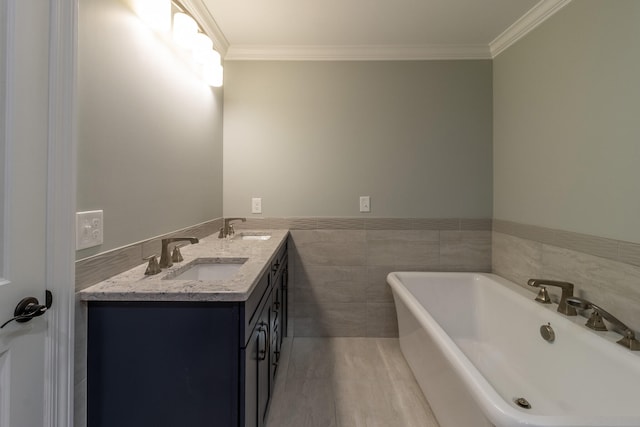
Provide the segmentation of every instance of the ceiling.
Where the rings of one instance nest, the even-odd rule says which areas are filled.
[[[491,47],[503,38],[513,39],[506,30],[521,34],[523,28],[540,22],[571,0],[315,0],[202,0],[218,33],[218,44],[226,54],[226,59],[407,59],[492,58],[501,46]]]

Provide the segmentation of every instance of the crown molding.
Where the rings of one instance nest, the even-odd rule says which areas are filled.
[[[214,46],[225,60],[256,60],[308,61],[387,60],[450,60],[493,59],[572,1],[570,0],[541,0],[535,6],[487,45],[478,44],[462,45],[450,45],[394,46],[384,45],[320,46],[286,45],[275,46],[263,45],[231,45],[202,0],[182,0],[182,3],[200,24],[213,41]]]
[[[224,34],[213,17],[208,9],[205,5],[202,0],[181,0],[181,3],[203,28],[207,35],[212,39],[215,50],[219,52],[223,58],[225,57],[230,45]]]
[[[542,0],[491,42],[489,44],[489,48],[491,53],[491,57],[494,58],[509,47],[515,43],[565,6],[571,2],[571,0]]]
[[[278,46],[254,45],[231,45],[228,50],[224,60],[272,60],[295,61],[313,61],[372,60],[453,60],[476,59],[491,59],[491,54],[488,45],[435,45],[413,46],[304,46],[300,45]]]

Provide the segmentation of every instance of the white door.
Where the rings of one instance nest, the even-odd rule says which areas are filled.
[[[0,148],[2,155],[0,166],[0,205],[0,232],[1,236],[0,255],[0,325],[12,317],[16,306],[24,297],[35,297],[43,304],[45,297],[46,270],[47,170],[47,149],[49,117],[49,2],[42,0],[0,0],[2,9],[0,15],[0,74],[2,85],[2,101],[0,105]],[[36,427],[45,425],[45,340],[49,315],[46,313],[26,323],[11,322],[0,330],[0,427]]]

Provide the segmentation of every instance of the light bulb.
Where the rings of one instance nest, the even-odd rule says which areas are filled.
[[[188,49],[192,49],[194,37],[198,34],[197,31],[198,27],[196,21],[190,16],[184,13],[178,12],[173,16],[173,41],[179,46]]]
[[[207,57],[212,50],[213,44],[211,40],[206,34],[202,33],[198,33],[193,36],[192,42],[192,46],[193,50],[194,60],[199,63],[205,63],[208,59]]]
[[[203,66],[203,80],[211,86],[216,87],[221,87],[223,84],[223,68],[221,64],[204,63]]]
[[[161,32],[168,32],[171,27],[171,0],[135,0],[134,8],[139,17],[153,30]]]

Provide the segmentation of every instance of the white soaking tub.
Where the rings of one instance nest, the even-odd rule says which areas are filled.
[[[554,311],[558,305],[543,305],[534,301],[535,294],[493,274],[456,273],[396,272],[388,275],[387,280],[393,291],[398,318],[401,349],[442,427],[579,426],[640,426],[640,352],[633,352],[615,343],[620,336],[612,332],[595,332],[583,326],[586,319],[580,316],[567,317]],[[539,328],[549,324],[555,332],[555,341],[549,342],[542,338]],[[521,408],[515,401],[523,397],[530,405],[530,409]]]

